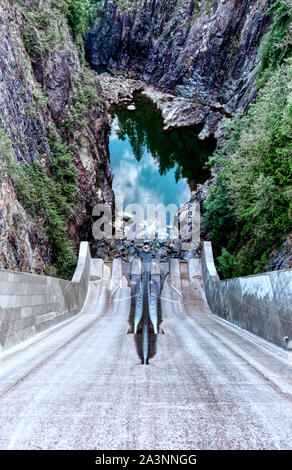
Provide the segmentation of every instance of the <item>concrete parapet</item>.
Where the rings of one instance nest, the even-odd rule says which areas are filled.
[[[221,281],[216,270],[213,257],[212,246],[210,242],[205,242],[203,251],[202,264],[203,279],[207,301],[212,312],[232,323],[286,349],[292,338],[292,269],[272,272],[251,276],[237,278]]]
[[[50,277],[4,270],[0,270],[0,343],[3,348],[8,348],[25,340],[44,330],[72,317],[81,311],[86,300],[90,278],[91,258],[88,243],[82,242],[80,246],[78,264],[72,280],[70,281]]]

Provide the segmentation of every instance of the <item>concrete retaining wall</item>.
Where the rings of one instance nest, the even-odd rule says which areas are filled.
[[[205,241],[202,259],[202,264],[203,278],[206,296],[210,308],[213,313],[261,337],[286,349],[291,342],[292,338],[292,269],[239,278],[232,279],[224,281],[220,281],[215,267],[211,243]]]
[[[85,302],[89,286],[91,259],[88,243],[81,243],[77,268],[73,277],[72,281],[68,281],[50,277],[35,275],[4,270],[0,270],[0,342],[3,348],[7,348],[21,342],[50,327],[70,318],[80,312]]]

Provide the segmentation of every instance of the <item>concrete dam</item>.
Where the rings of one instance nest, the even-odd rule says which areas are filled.
[[[136,259],[129,264],[117,258],[111,263],[91,258],[88,243],[81,243],[78,265],[72,281],[2,270],[0,274],[0,338],[1,342],[0,393],[0,449],[285,449],[292,448],[292,434],[292,269],[220,282],[214,263],[211,244],[205,241],[202,258],[183,262],[175,258],[163,263],[149,257],[142,260]]]

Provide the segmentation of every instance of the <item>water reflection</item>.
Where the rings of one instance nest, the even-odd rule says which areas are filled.
[[[197,183],[204,182],[207,178],[209,173],[205,166],[208,156],[214,149],[214,141],[200,142],[197,137],[198,129],[184,128],[171,131],[163,131],[163,123],[160,115],[152,103],[146,98],[140,95],[135,99],[136,111],[131,111],[124,109],[115,109],[109,147],[111,159],[111,166],[114,177],[113,188],[117,197],[124,197],[125,205],[136,203],[144,205],[161,203],[166,205],[171,204],[181,205],[190,198],[190,187],[194,188]]]

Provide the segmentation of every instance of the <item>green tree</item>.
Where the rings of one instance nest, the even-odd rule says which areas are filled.
[[[218,271],[221,276],[226,279],[231,277],[232,276],[235,259],[235,256],[231,254],[224,248],[222,250],[221,256],[218,257]]]
[[[75,38],[80,35],[84,34],[86,26],[89,20],[90,16],[91,8],[91,4],[90,0],[70,0],[68,11],[68,20],[73,32]]]
[[[292,32],[291,28],[292,14],[292,4],[291,0],[276,0],[267,11],[266,15],[273,15],[273,22],[268,32],[263,39],[260,48],[260,56],[261,62],[259,72],[259,83],[264,84],[265,77],[273,70],[284,61],[285,58],[291,55],[292,47]]]
[[[280,246],[282,238],[292,230],[291,208],[292,166],[292,59],[287,59],[267,77],[265,85],[259,91],[257,100],[250,108],[246,116],[240,112],[231,120],[225,122],[223,144],[209,163],[216,168],[217,176],[216,185],[211,186],[208,198],[204,205],[207,224],[213,236],[215,255],[221,253],[222,248],[226,248],[228,252],[235,256],[233,275],[251,274],[263,269],[267,261],[268,253],[276,246]]]

